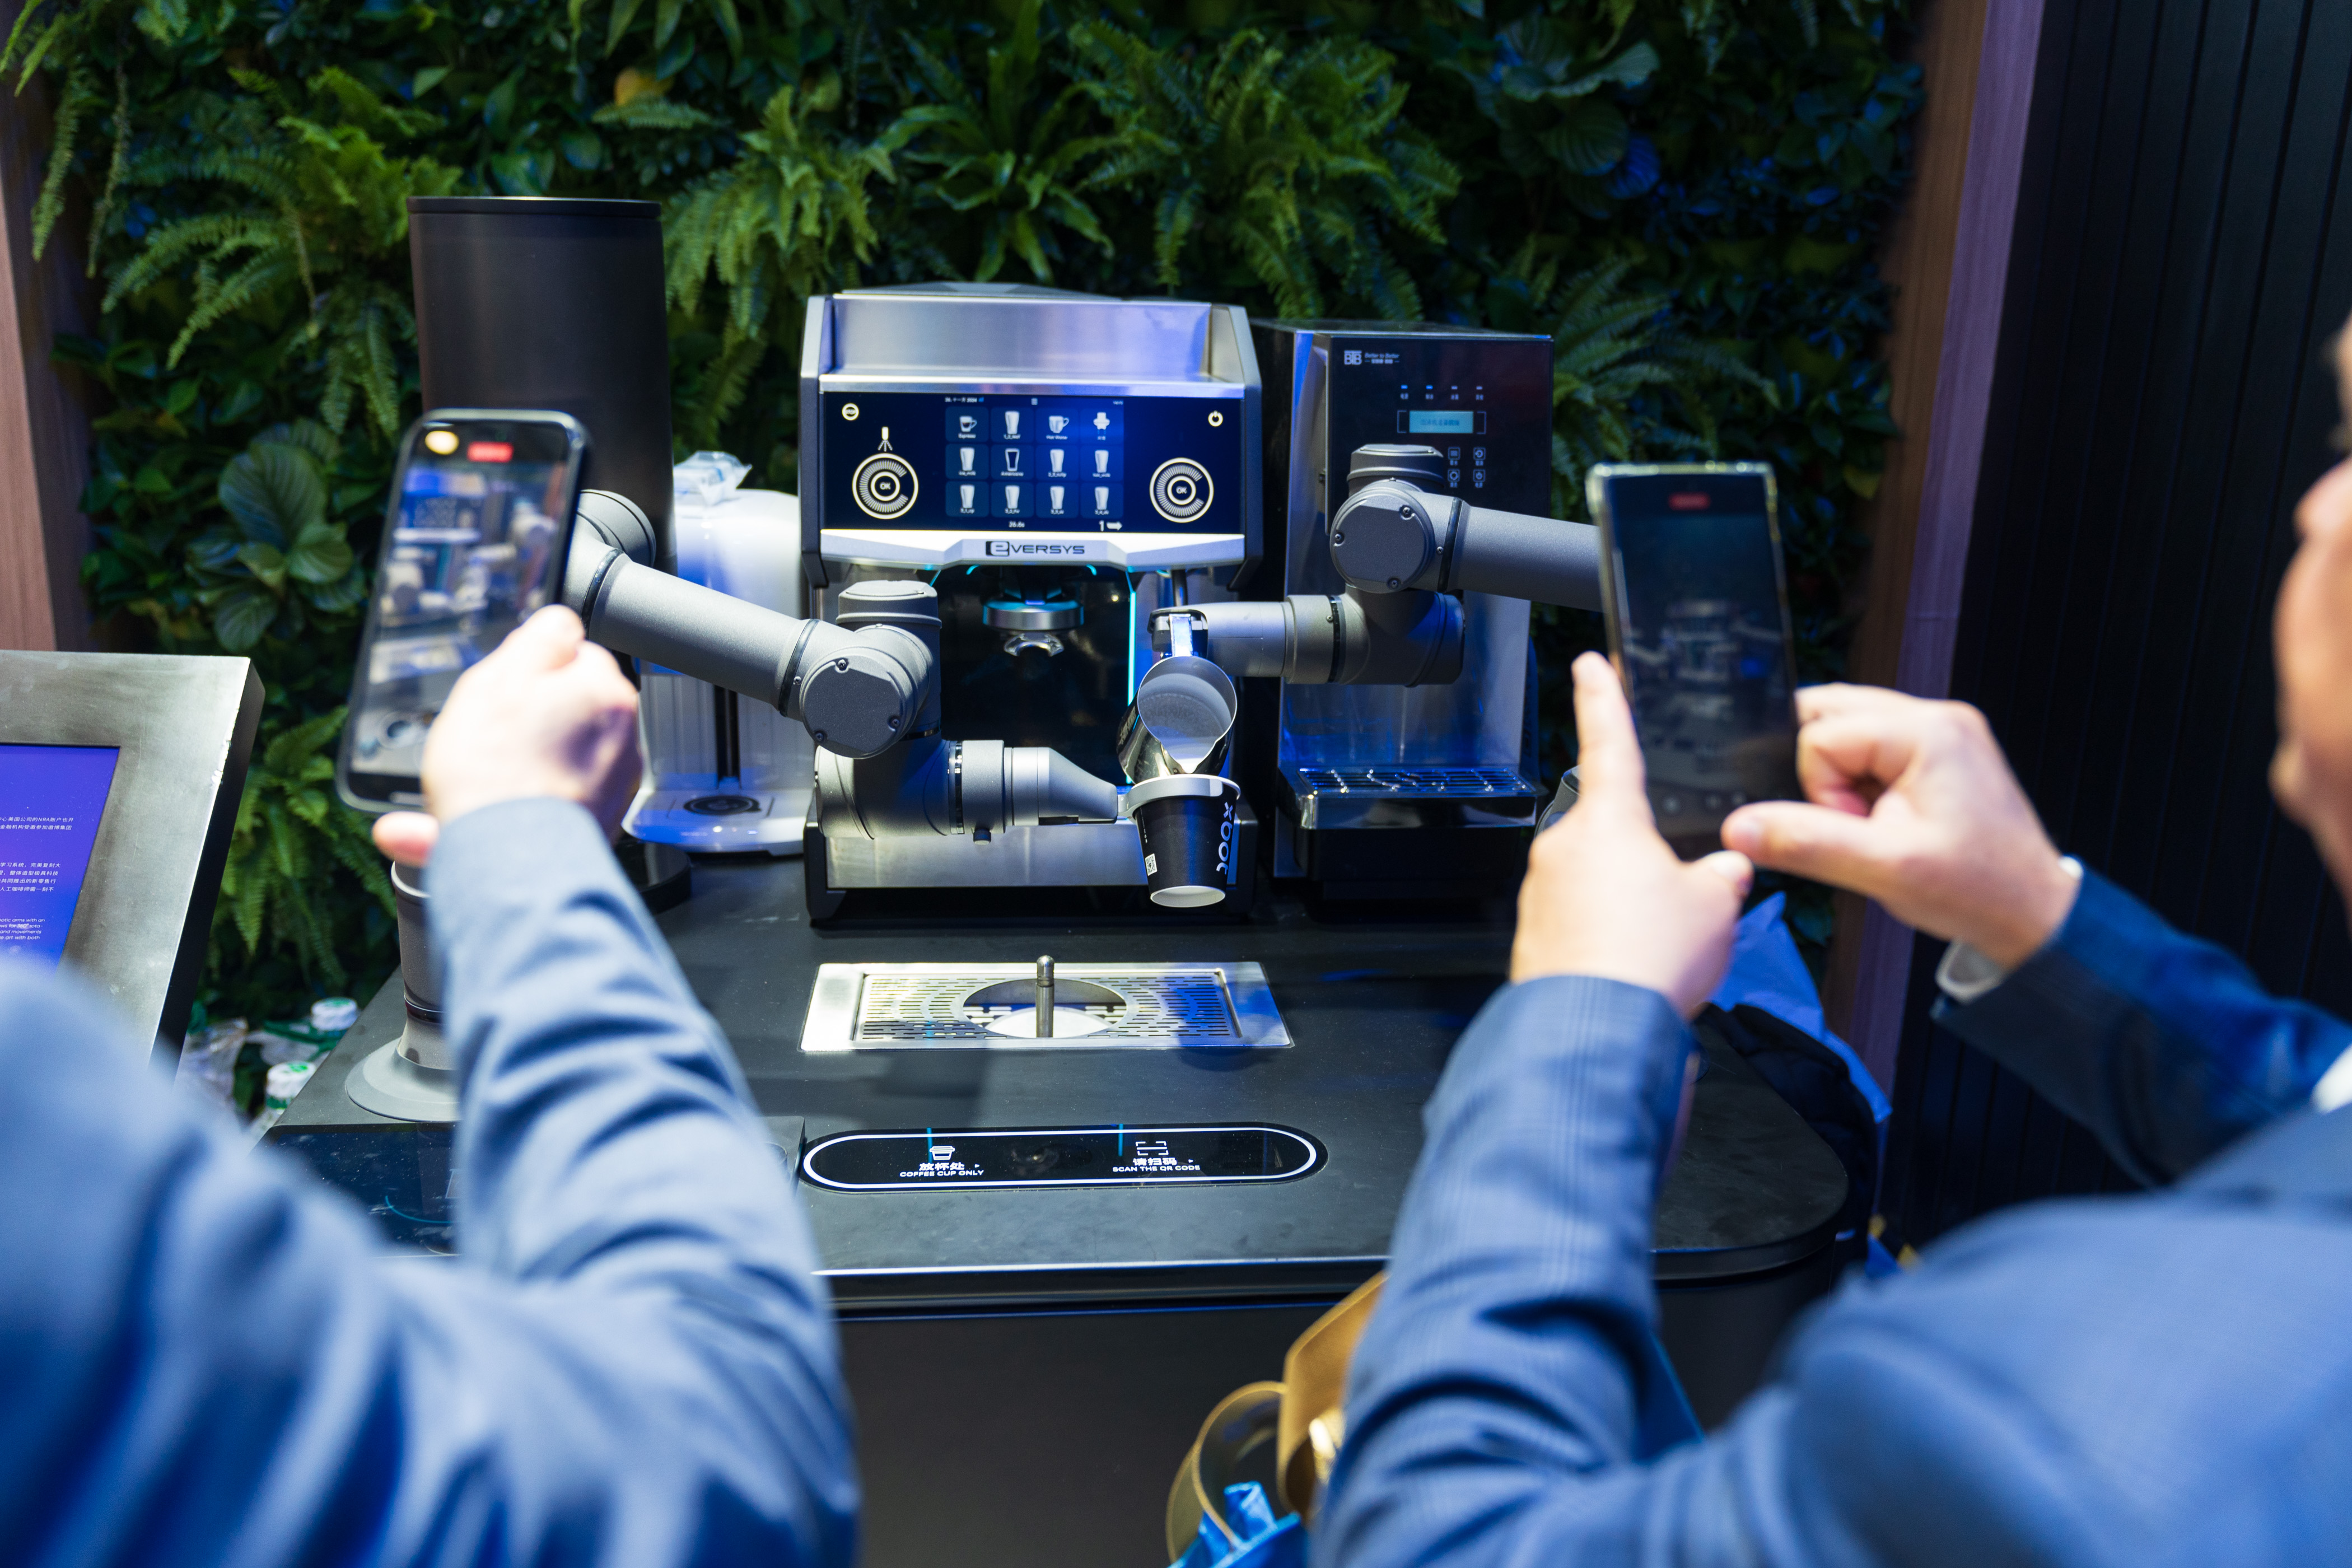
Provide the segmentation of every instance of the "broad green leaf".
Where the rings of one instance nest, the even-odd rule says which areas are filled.
[[[559,141],[566,162],[575,168],[585,171],[598,168],[604,162],[604,153],[602,142],[593,132],[582,129],[566,132]]]
[[[643,0],[614,0],[610,18],[604,53],[609,57],[617,47],[641,5]]]
[[[258,643],[279,609],[276,600],[265,593],[243,588],[225,597],[213,614],[213,627],[215,639],[230,653],[244,653]]]
[[[236,560],[275,593],[283,591],[287,568],[285,555],[274,546],[265,543],[254,542],[242,545],[236,552]]]
[[[223,471],[217,489],[218,500],[249,541],[282,547],[308,525],[324,517],[327,489],[316,461],[303,449],[287,443],[260,442],[231,459]]]
[[[340,452],[340,444],[331,433],[314,420],[300,419],[268,426],[254,437],[254,444],[274,444],[296,447],[315,460],[322,471],[332,468]]]
[[[483,118],[484,125],[493,136],[503,138],[513,114],[523,75],[522,68],[517,68],[493,89],[485,100]]]
[[[1607,173],[1623,158],[1630,142],[1630,129],[1622,112],[1614,105],[1598,98],[1585,98],[1565,106],[1556,123],[1537,138],[1544,151],[1572,174],[1595,176]]]
[[[351,570],[354,563],[353,553],[341,526],[322,519],[305,527],[297,536],[285,559],[285,572],[306,584],[323,584],[336,583]]]

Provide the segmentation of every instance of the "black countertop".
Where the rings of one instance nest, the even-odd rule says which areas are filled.
[[[1012,919],[813,928],[805,917],[797,862],[730,857],[697,861],[692,897],[657,918],[696,993],[726,1031],[772,1127],[802,1118],[810,1140],[847,1130],[1068,1127],[1249,1121],[1304,1129],[1325,1145],[1328,1163],[1307,1177],[1278,1184],[844,1193],[802,1185],[834,1289],[846,1309],[883,1310],[1033,1301],[1310,1298],[1345,1289],[1379,1267],[1421,1140],[1420,1113],[1456,1037],[1507,973],[1508,931],[1496,917],[1450,922],[1319,917],[1292,900],[1268,900],[1247,924],[1116,918],[1087,921]],[[875,1050],[812,1056],[797,1048],[818,964],[827,962],[1027,963],[1044,952],[1064,962],[1254,961],[1262,965],[1295,1045],[1263,1050],[1110,1048]],[[1685,1152],[1660,1200],[1660,1281],[1748,1274],[1809,1256],[1825,1244],[1845,1183],[1832,1154],[1780,1099],[1733,1059],[1703,1079]],[[350,1102],[341,1079],[357,1061],[399,1031],[397,984],[380,995],[279,1124],[287,1135],[387,1124]]]

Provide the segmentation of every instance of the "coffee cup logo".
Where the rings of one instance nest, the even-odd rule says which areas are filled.
[[[1058,515],[1063,510],[1066,492],[1066,488],[1059,485],[1048,486],[1051,510]]]
[[[1053,448],[1048,451],[1049,468],[1052,473],[1059,477],[1064,471],[1066,453],[1062,448]]]
[[[1012,484],[1008,484],[1003,487],[1005,510],[1009,513],[1016,511],[1018,508],[1019,486]]]
[[[1108,510],[1109,489],[1106,486],[1094,487],[1095,510],[1099,513],[1107,513]]]
[[[960,460],[960,472],[966,474],[976,473],[976,456],[977,448],[966,445],[959,449]]]
[[[1003,412],[1004,433],[1007,439],[1019,437],[1020,412],[1008,410]]]
[[[977,487],[973,484],[963,484],[959,487],[961,497],[961,509],[966,514],[977,510],[976,499]]]
[[[1067,417],[1060,416],[1049,416],[1048,420],[1049,431],[1055,435],[1060,435],[1066,430],[1069,423]]]
[[[960,414],[957,417],[957,433],[960,437],[972,437],[978,434],[979,417],[972,414]]]
[[[1098,449],[1094,453],[1095,464],[1095,473],[1098,476],[1108,476],[1110,455],[1108,449]]]

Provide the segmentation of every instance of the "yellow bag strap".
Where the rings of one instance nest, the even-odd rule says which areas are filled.
[[[1327,1479],[1344,1436],[1344,1401],[1349,1368],[1362,1331],[1379,1300],[1384,1275],[1376,1275],[1326,1313],[1294,1342],[1283,1363],[1285,1396],[1280,1405],[1276,1439],[1278,1503],[1283,1509],[1298,1512],[1304,1523],[1311,1525],[1322,1482]]]
[[[1165,1536],[1171,1563],[1181,1557],[1196,1538],[1202,1517],[1213,1519],[1229,1540],[1236,1535],[1223,1512],[1223,1489],[1236,1472],[1242,1459],[1274,1436],[1286,1389],[1281,1383],[1263,1382],[1247,1384],[1226,1395],[1211,1412],[1179,1468],[1165,1511]]]
[[[1213,1520],[1230,1540],[1235,1533],[1221,1510],[1224,1488],[1237,1472],[1241,1460],[1272,1437],[1276,1443],[1276,1501],[1280,1511],[1296,1511],[1309,1524],[1321,1484],[1327,1479],[1344,1435],[1343,1402],[1349,1368],[1362,1330],[1379,1299],[1381,1277],[1376,1276],[1326,1313],[1295,1341],[1285,1360],[1283,1383],[1255,1382],[1231,1393],[1213,1409],[1178,1468],[1165,1515],[1165,1542],[1171,1563],[1192,1547],[1203,1516]]]

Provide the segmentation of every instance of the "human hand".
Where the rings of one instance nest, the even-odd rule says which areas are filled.
[[[1720,984],[1752,868],[1744,855],[1719,851],[1692,864],[1682,861],[1658,834],[1645,792],[1643,763],[1622,684],[1607,660],[1591,652],[1577,659],[1573,671],[1580,756],[1578,802],[1559,822],[1537,837],[1521,894],[1510,972],[1514,982],[1554,974],[1580,974],[1616,980],[1658,991],[1685,1018],[1696,1015]]]
[[[568,607],[541,608],[457,680],[426,739],[422,771],[427,813],[390,813],[374,824],[373,841],[389,858],[409,866],[425,864],[442,826],[478,808],[513,799],[551,797],[584,804],[610,836],[633,795],[641,772],[635,731],[636,695],[606,649],[586,641],[581,621]]]
[[[1972,945],[2006,968],[2014,968],[2044,944],[2064,921],[2079,886],[2048,837],[1979,712],[1966,704],[1927,700],[1876,688],[1833,684],[1799,691],[1799,773],[1810,803],[1762,802],[1742,806],[1725,821],[1723,840],[1760,865],[1865,893],[1907,926]]]

